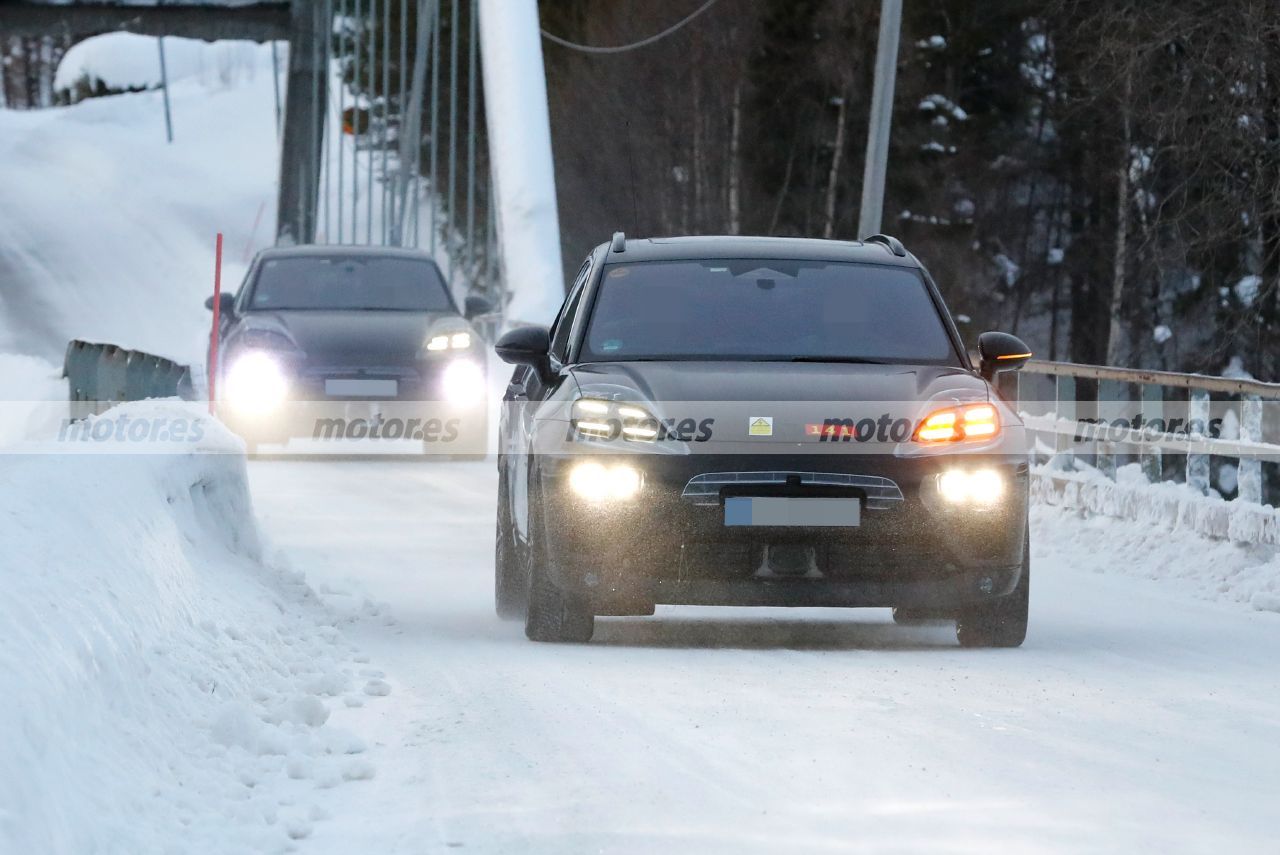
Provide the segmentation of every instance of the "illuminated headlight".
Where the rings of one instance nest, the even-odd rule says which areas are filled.
[[[938,477],[938,491],[945,501],[954,505],[965,505],[981,508],[991,508],[998,504],[1005,494],[1006,486],[1004,478],[995,469],[961,470],[949,470]]]
[[[653,442],[660,433],[658,420],[644,408],[633,404],[615,402],[597,398],[580,398],[574,402],[572,419],[578,434],[584,438],[613,440],[620,436],[629,441]]]
[[[454,349],[465,349],[470,347],[472,343],[471,333],[467,332],[456,332],[458,333],[436,335],[431,337],[424,348],[431,352],[439,352]]]
[[[639,493],[642,486],[642,478],[640,472],[632,466],[623,464],[608,466],[592,461],[579,462],[570,472],[569,483],[574,493],[584,499],[595,502],[601,502],[611,500],[627,500],[633,498]]]
[[[478,364],[469,360],[459,359],[449,364],[445,369],[442,376],[442,390],[444,398],[447,402],[457,404],[469,404],[478,400],[485,394],[485,380],[484,373]]]
[[[289,386],[287,377],[280,362],[269,354],[259,351],[252,351],[239,356],[233,363],[227,373],[224,397],[234,410],[243,415],[256,416],[268,414],[278,409],[287,397]]]

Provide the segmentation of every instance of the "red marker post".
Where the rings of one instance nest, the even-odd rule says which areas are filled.
[[[221,275],[223,248],[223,233],[217,233],[216,242],[214,288],[212,311],[212,325],[210,342],[208,375],[208,406],[210,414],[214,414],[216,407],[216,383],[218,360],[218,345],[220,322]]]

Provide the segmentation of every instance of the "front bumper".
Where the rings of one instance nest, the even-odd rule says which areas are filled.
[[[425,449],[455,455],[484,454],[488,445],[488,400],[482,389],[475,399],[464,403],[447,401],[442,378],[447,362],[435,361],[409,367],[387,366],[287,366],[290,394],[278,407],[263,413],[243,414],[225,401],[219,401],[219,414],[230,429],[253,443],[283,443],[293,438],[327,441],[358,441],[366,443],[409,440],[421,442]],[[372,397],[327,394],[326,379],[350,381],[395,381],[395,395]]]
[[[569,457],[543,462],[539,489],[548,568],[559,586],[594,603],[599,612],[608,612],[622,602],[711,605],[956,607],[1011,593],[1020,578],[1026,533],[1028,468],[1025,456],[967,457],[962,464],[997,469],[1008,485],[1002,503],[989,510],[944,507],[931,499],[929,485],[955,461],[943,456],[909,459],[884,456],[848,457],[651,457],[628,455],[624,461],[643,469],[646,483],[640,497],[627,503],[592,505],[570,494],[565,474],[579,458]],[[846,493],[863,499],[860,525],[848,528],[770,527],[726,527],[722,499],[693,501],[687,493],[692,479],[707,472],[766,472],[855,474]],[[785,495],[816,495],[818,489],[794,477]],[[887,482],[896,488],[899,500],[884,500],[889,491],[864,486]],[[787,571],[779,574],[776,555],[788,556]]]

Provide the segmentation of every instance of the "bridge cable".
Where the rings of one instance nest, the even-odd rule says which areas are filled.
[[[615,46],[594,46],[575,43],[555,35],[544,29],[540,30],[542,36],[548,40],[560,46],[590,54],[614,54],[626,52],[652,44],[678,31],[708,10],[718,0],[708,0],[704,4],[686,17],[670,27],[652,36],[630,44]]]

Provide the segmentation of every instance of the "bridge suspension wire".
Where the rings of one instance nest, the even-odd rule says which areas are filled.
[[[673,25],[654,35],[630,44],[615,46],[595,46],[579,44],[555,35],[544,29],[540,29],[540,33],[545,39],[563,47],[585,53],[601,55],[623,53],[651,45],[675,33],[710,9],[719,0],[707,0],[703,5]]]
[[[317,18],[314,38],[305,45],[315,81],[295,90],[295,103],[302,100],[323,115],[313,134],[316,145],[281,165],[315,184],[314,231],[299,231],[307,243],[417,247],[433,256],[457,291],[458,300],[473,293],[500,300],[502,268],[495,260],[495,186],[486,155],[488,125],[483,106],[479,0],[314,0]]]

